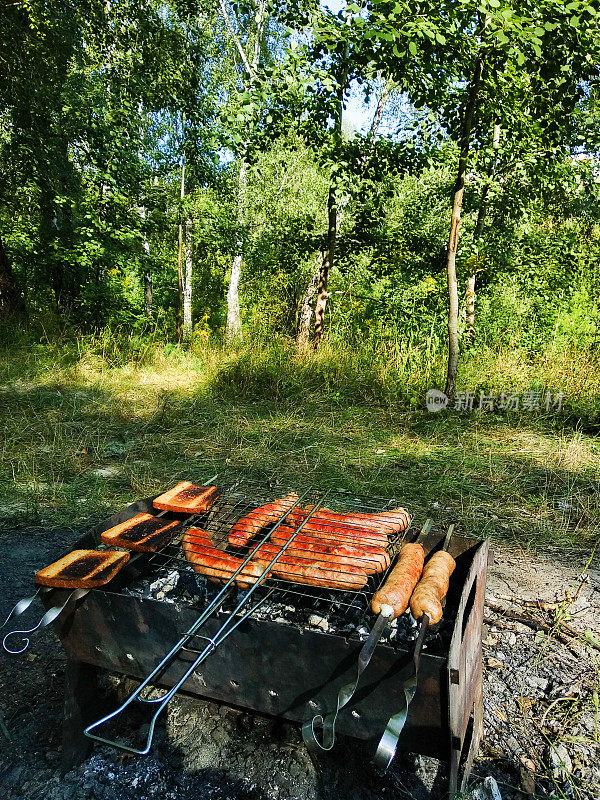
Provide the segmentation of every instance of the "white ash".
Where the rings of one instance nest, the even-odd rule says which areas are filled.
[[[290,584],[290,590],[280,589],[251,614],[254,619],[272,621],[305,629],[342,636],[347,639],[365,641],[377,617],[370,612],[367,597],[361,594],[349,599],[340,592],[324,590],[304,593],[301,587]],[[165,566],[154,573],[150,582],[146,576],[122,590],[124,594],[146,599],[152,599],[173,604],[187,603],[200,611],[222,591],[223,585],[210,582],[186,564],[176,569]],[[383,631],[380,642],[395,647],[410,645],[417,639],[419,627],[408,611],[393,622]],[[447,652],[452,628],[451,622],[445,621],[428,632],[424,649],[430,652]],[[231,612],[243,597],[250,593],[235,589],[224,597],[218,609],[225,613]],[[254,591],[248,601],[248,608],[263,597],[270,584]]]
[[[154,597],[159,600],[163,599],[170,600],[169,595],[177,586],[179,582],[179,571],[173,570],[165,577],[159,578],[149,585],[149,590],[150,596]]]
[[[319,628],[326,632],[329,630],[329,623],[327,619],[323,617],[316,614],[311,614],[308,619],[308,623],[310,626]]]

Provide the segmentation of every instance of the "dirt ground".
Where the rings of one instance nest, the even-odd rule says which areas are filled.
[[[364,744],[343,738],[333,753],[314,762],[307,754],[297,727],[202,701],[175,697],[157,734],[156,745],[148,757],[131,757],[98,745],[90,758],[62,778],[59,770],[65,658],[52,630],[47,629],[35,637],[26,655],[0,655],[0,795],[7,800],[140,800],[263,799],[298,800],[423,798],[440,796],[444,785],[446,765],[418,756],[399,754],[384,776],[372,769]],[[598,561],[586,566],[585,555],[555,551],[533,556],[514,548],[495,546],[495,562],[489,573],[484,644],[485,682],[484,688],[485,732],[471,782],[474,787],[487,774],[497,779],[503,800],[536,796],[595,800],[600,794],[599,650],[590,643],[600,637],[600,573]],[[16,600],[31,593],[34,570],[51,561],[78,537],[75,531],[20,531],[0,536],[1,591],[0,614],[2,621]],[[147,731],[142,723],[132,735],[141,741]],[[559,640],[557,622],[571,627]]]

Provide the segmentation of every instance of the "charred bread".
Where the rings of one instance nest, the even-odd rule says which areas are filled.
[[[152,503],[156,509],[195,514],[203,512],[209,509],[216,499],[219,489],[215,486],[197,486],[188,481],[182,481],[170,490],[156,498]]]
[[[60,588],[94,588],[102,586],[108,583],[128,561],[130,556],[128,552],[120,551],[76,550],[37,572],[36,577],[36,582],[41,585]]]
[[[179,521],[168,521],[155,517],[148,513],[142,513],[101,533],[101,539],[106,545],[116,546],[131,550],[143,552],[153,552],[167,544],[176,535]]]

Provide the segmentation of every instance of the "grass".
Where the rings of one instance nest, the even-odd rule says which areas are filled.
[[[424,370],[407,391],[398,391],[401,369],[374,361],[360,367],[350,352],[325,348],[321,354],[300,360],[282,345],[249,348],[233,354],[208,346],[192,352],[130,340],[126,349],[112,335],[65,342],[6,346],[0,353],[0,529],[25,525],[78,526],[182,479],[201,480],[217,472],[223,482],[242,476],[250,480],[275,481],[295,487],[309,485],[398,498],[421,520],[429,514],[443,522],[455,519],[464,533],[515,540],[523,546],[590,547],[600,539],[600,440],[573,426],[573,412],[561,417],[533,413],[509,416],[481,412],[430,414],[413,403],[432,376]],[[515,359],[496,354],[495,360],[477,354],[464,365],[465,382],[472,375],[496,374],[497,386],[508,386]],[[540,383],[534,369],[521,366],[512,390]],[[564,368],[581,381],[585,371],[590,385],[598,374],[569,361]]]

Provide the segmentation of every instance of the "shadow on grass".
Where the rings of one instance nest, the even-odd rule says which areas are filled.
[[[478,536],[501,536],[528,546],[546,543],[588,546],[599,539],[598,457],[600,444],[592,438],[560,430],[555,419],[550,428],[533,416],[512,420],[477,413],[467,416],[395,411],[376,404],[253,401],[226,399],[213,388],[144,392],[131,377],[131,395],[125,399],[108,381],[91,385],[83,379],[3,390],[0,418],[5,434],[2,463],[3,481],[0,490],[0,519],[7,525],[34,523],[62,525],[104,516],[107,511],[157,491],[183,478],[200,482],[217,472],[222,483],[242,477],[251,481],[279,483],[299,489],[307,486],[394,498],[412,511],[418,523],[431,514],[441,525],[455,520],[464,532]]]

